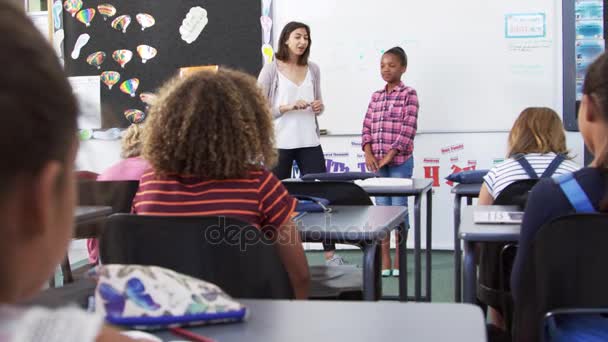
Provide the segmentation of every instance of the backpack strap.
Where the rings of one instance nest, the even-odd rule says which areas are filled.
[[[565,156],[562,154],[557,154],[557,155],[549,165],[541,176],[541,178],[547,178],[552,176],[561,164],[565,159]]]
[[[595,213],[596,211],[588,197],[578,182],[574,177],[573,173],[568,173],[554,178],[554,181],[558,184],[570,203],[577,213]]]
[[[518,154],[514,156],[516,161],[517,161],[528,175],[530,179],[537,179],[539,178],[536,172],[531,165],[527,160],[523,154]]]

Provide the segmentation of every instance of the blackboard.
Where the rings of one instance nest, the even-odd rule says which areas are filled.
[[[118,71],[121,75],[120,81],[110,89],[105,85],[101,84],[102,128],[117,127],[127,127],[130,123],[123,114],[126,109],[138,109],[144,111],[145,107],[139,96],[142,92],[154,92],[165,81],[174,75],[180,67],[202,65],[218,65],[244,71],[257,77],[263,63],[260,50],[262,43],[262,31],[260,23],[261,2],[254,0],[223,0],[219,1],[203,0],[83,0],[82,10],[90,8],[95,9],[95,15],[88,27],[67,11],[64,6],[62,21],[65,34],[64,51],[65,70],[69,76],[82,76],[99,75],[105,71]],[[206,10],[208,22],[199,37],[190,44],[182,40],[179,30],[183,21],[190,9],[198,6]],[[112,58],[112,52],[121,49],[133,51],[133,57],[124,69]],[[134,97],[121,92],[119,88],[122,82],[135,77],[141,81]],[[159,53],[144,64],[137,52],[138,45],[146,45],[154,47]],[[112,21],[122,15],[129,15],[132,20],[125,33],[111,27]],[[88,43],[82,48],[79,58],[75,60],[70,57],[79,36],[86,33],[90,36]],[[87,63],[87,56],[98,51],[106,52],[105,61],[100,65],[100,69]],[[144,30],[135,17],[140,13],[150,14],[155,20],[155,25]],[[116,9],[116,14],[105,21],[98,9],[99,4],[112,4]]]

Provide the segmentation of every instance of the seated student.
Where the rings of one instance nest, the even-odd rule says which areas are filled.
[[[131,341],[131,339],[103,325],[103,319],[72,307],[68,308],[49,309],[16,305],[35,296],[54,273],[56,267],[65,256],[71,238],[76,196],[75,191],[74,163],[78,145],[77,134],[77,103],[67,80],[53,50],[21,9],[6,1],[0,1],[0,60],[5,71],[0,75],[0,147],[3,159],[0,169],[0,272],[2,279],[0,286],[0,341]]]
[[[257,87],[255,79],[243,73],[223,69],[215,73],[202,71],[183,78],[170,81],[162,88],[156,101],[150,110],[143,142],[143,156],[153,167],[141,177],[139,188],[133,203],[133,212],[144,215],[217,216],[223,215],[241,220],[270,233],[278,233],[281,239],[277,244],[277,250],[290,278],[296,298],[302,299],[307,298],[309,283],[308,266],[299,235],[292,220],[296,202],[287,192],[281,183],[267,168],[272,168],[277,159],[271,115],[265,98]]]
[[[563,125],[557,114],[552,109],[544,107],[531,107],[525,109],[516,120],[509,134],[507,159],[490,170],[484,178],[484,183],[481,188],[478,205],[491,205],[504,189],[514,182],[531,178],[524,167],[525,163],[530,165],[538,177],[542,176],[553,161],[561,155],[560,159],[556,160],[557,167],[551,174],[557,175],[574,172],[580,168],[577,164],[568,159],[565,135]]]
[[[121,156],[123,159],[107,169],[97,177],[97,181],[139,181],[142,175],[150,166],[141,156],[141,137],[143,133],[143,124],[132,124],[126,131],[121,141],[122,149]],[[99,261],[99,252],[98,239],[92,238],[87,240],[87,247],[89,258],[89,263],[94,265]]]
[[[608,212],[608,181],[607,177],[608,163],[608,101],[608,59],[607,54],[603,54],[588,68],[583,87],[583,96],[578,115],[578,124],[586,146],[595,158],[589,166],[573,173],[573,177],[578,183],[595,209],[602,212]],[[523,219],[518,251],[511,277],[511,287],[516,311],[524,306],[521,295],[526,289],[535,288],[535,283],[523,283],[522,274],[529,273],[533,257],[530,253],[531,245],[538,230],[546,223],[560,216],[571,214],[576,212],[555,180],[547,179],[539,182],[534,188],[529,197]],[[518,340],[525,341],[534,340],[534,336],[538,329],[531,331],[521,331]],[[530,280],[534,277],[525,277]],[[564,279],[565,282],[573,279]]]
[[[143,124],[131,124],[122,138],[121,145],[122,150],[121,155],[123,159],[107,169],[97,177],[97,181],[127,181],[134,180],[138,181],[145,170],[149,168],[149,164],[141,156],[141,137],[143,133]]]
[[[577,164],[568,159],[564,129],[562,123],[557,114],[552,109],[544,107],[537,108],[531,107],[524,110],[516,120],[509,134],[508,141],[508,159],[492,168],[484,178],[484,183],[481,188],[478,205],[492,205],[496,199],[506,187],[517,181],[533,178],[547,177],[574,172],[580,168]],[[481,250],[480,283],[490,288],[497,288],[499,281],[499,254],[504,244],[495,243],[493,244],[483,244]],[[490,306],[490,322],[500,328],[505,327],[501,315],[495,309]],[[532,170],[534,174],[528,174]]]

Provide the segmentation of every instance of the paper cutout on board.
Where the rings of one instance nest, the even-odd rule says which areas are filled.
[[[61,29],[62,25],[61,14],[63,9],[62,4],[60,0],[55,0],[52,6],[52,14],[55,31]]]
[[[87,9],[82,10],[76,15],[76,19],[82,23],[86,26],[89,27],[95,15],[96,11],[92,7]]]
[[[272,63],[274,56],[274,51],[271,45],[267,44],[264,44],[261,49],[262,53],[263,56],[266,64],[271,63]]]
[[[89,41],[91,36],[85,33],[80,35],[77,39],[73,50],[71,54],[71,58],[75,60],[79,58],[81,50]]]
[[[139,96],[140,100],[145,104],[149,106],[153,105],[153,104],[157,97],[154,93],[146,92],[139,94]]]
[[[113,52],[112,57],[121,67],[121,68],[125,68],[126,64],[130,62],[133,56],[133,52],[129,50],[117,50]]]
[[[101,90],[100,78],[97,74],[93,76],[82,76],[68,77],[73,92],[78,102],[78,128],[82,129],[91,128],[97,128],[101,127]]]
[[[86,58],[86,62],[90,65],[95,67],[99,70],[101,66],[105,60],[106,56],[106,53],[102,51],[98,51],[91,54]]]
[[[58,57],[61,58],[63,57],[63,50],[61,47],[65,37],[65,34],[63,29],[54,32],[53,37],[53,47]]]
[[[64,8],[67,12],[71,14],[72,17],[75,17],[76,13],[82,9],[83,3],[81,0],[66,0],[64,3]]]
[[[201,65],[203,66],[199,66],[181,67],[179,70],[179,76],[181,77],[185,77],[189,75],[197,72],[204,71],[217,72],[219,69],[219,65]]]
[[[270,12],[271,4],[272,4],[272,0],[262,0],[262,12],[264,16],[269,16]]]
[[[113,5],[109,4],[101,4],[97,6],[97,8],[100,14],[103,18],[106,22],[108,18],[112,17],[116,14],[117,10],[116,9]]]
[[[123,93],[128,94],[132,97],[135,97],[137,89],[138,89],[140,83],[139,79],[136,78],[132,78],[125,81],[120,85],[120,89]]]
[[[140,110],[136,109],[128,109],[124,111],[124,115],[127,120],[132,124],[138,124],[142,123],[145,119],[146,116],[144,112]]]
[[[182,39],[183,40],[190,44],[196,40],[202,32],[205,27],[208,23],[207,12],[204,8],[198,6],[190,9],[183,21],[179,29],[180,34]]]
[[[119,82],[121,77],[120,73],[113,71],[106,71],[101,73],[100,78],[101,82],[102,82],[107,86],[109,90],[111,90],[113,86]]]
[[[153,47],[146,45],[140,45],[138,46],[137,47],[137,51],[142,60],[142,64],[143,62],[144,64],[149,60],[153,58],[157,55],[157,50]]]
[[[140,13],[136,15],[136,19],[137,21],[141,26],[141,30],[143,31],[147,28],[151,27],[155,25],[155,20],[153,16],[149,14],[144,13]]]
[[[121,15],[113,20],[111,24],[112,28],[113,28],[124,33],[126,33],[127,29],[129,26],[131,22],[131,17],[128,15]]]
[[[261,25],[263,30],[264,42],[266,44],[270,43],[270,36],[273,22],[271,18],[267,16],[261,16],[260,19]]]

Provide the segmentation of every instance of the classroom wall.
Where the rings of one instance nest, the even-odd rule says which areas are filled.
[[[478,169],[491,168],[494,162],[503,158],[506,150],[507,132],[489,132],[491,133],[419,134],[415,140],[415,155],[414,178],[427,178],[435,176],[438,181],[434,188],[433,207],[433,249],[453,249],[453,197],[450,192],[452,186],[443,179],[448,175],[463,168],[470,168],[474,166]],[[354,171],[360,169],[363,157],[360,147],[360,136],[324,136],[321,140],[326,157],[328,169],[332,172]],[[82,142],[77,158],[77,169],[101,172],[120,159],[120,141],[113,141],[90,140]],[[568,145],[577,162],[582,165],[583,161],[583,142],[579,133],[567,133],[567,139]],[[408,240],[408,245],[413,246],[413,231]],[[313,248],[321,247],[316,244],[308,247]],[[413,209],[413,200],[409,204]],[[425,241],[423,233],[423,246]]]

